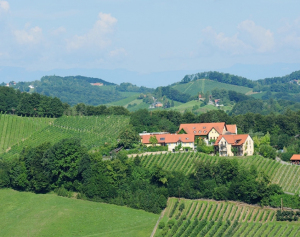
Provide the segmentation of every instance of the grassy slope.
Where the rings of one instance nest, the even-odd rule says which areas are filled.
[[[173,198],[169,198],[168,205],[161,221],[166,223],[171,219],[176,220],[176,216],[179,216],[178,221],[182,215],[186,215],[186,218],[180,227],[176,232],[177,234],[186,224],[189,219],[191,223],[182,234],[183,236],[187,236],[187,232],[190,231],[190,235],[197,232],[192,227],[195,219],[201,220],[205,219],[208,221],[215,221],[211,228],[208,228],[208,224],[202,229],[208,232],[208,236],[223,236],[227,235],[232,236],[282,236],[281,232],[271,234],[274,228],[280,228],[282,232],[284,229],[284,236],[294,236],[300,233],[299,221],[297,222],[277,222],[275,218],[275,209],[267,208],[263,208],[235,202],[231,202],[207,200],[192,200],[180,199],[180,202],[172,216],[172,209],[174,208],[175,202],[179,199]],[[184,203],[185,208],[181,213],[179,210],[180,203]],[[227,220],[231,220],[231,225],[226,228],[225,224]],[[160,236],[161,229],[158,229],[155,236]],[[238,222],[237,228],[233,228],[234,221]],[[221,221],[221,225],[217,226],[217,221]],[[231,235],[229,232],[231,228],[232,230]],[[171,233],[172,229],[167,232]],[[203,231],[200,236],[204,235]]]
[[[206,79],[200,79],[195,81],[194,81],[184,84],[177,84],[173,86],[173,87],[181,92],[189,94],[195,96],[193,95],[198,95],[199,92],[204,92],[211,91],[216,88],[221,89],[231,90],[246,94],[248,92],[252,90],[251,88],[222,83]],[[202,88],[203,86],[204,84],[204,88]]]
[[[64,116],[57,119],[51,124],[31,134],[27,139],[23,141],[19,141],[19,143],[13,146],[10,151],[5,155],[9,157],[12,154],[19,153],[24,146],[36,146],[44,142],[49,142],[53,144],[61,140],[61,139],[73,137],[80,138],[83,145],[85,145],[88,149],[92,149],[99,146],[104,144],[106,142],[110,143],[115,142],[121,130],[124,126],[128,125],[129,121],[129,117],[113,115],[107,116],[91,116],[87,117],[81,116]]]
[[[126,98],[121,100],[117,101],[107,104],[109,106],[122,106],[127,107],[128,104],[132,103],[132,101],[136,100],[139,94],[140,93],[128,92],[121,92],[122,95],[126,96]]]
[[[107,204],[59,197],[53,194],[40,195],[23,192],[19,192],[8,189],[2,189],[0,192],[0,236],[4,237],[19,236],[104,236],[108,237],[119,236],[138,236],[150,236],[153,228],[158,218],[158,215],[135,209]]]
[[[35,132],[42,129],[46,127],[56,119],[49,118],[40,118],[22,117],[3,114],[0,114],[0,154],[4,152],[9,150],[13,145],[25,140]]]
[[[211,110],[218,110],[218,107],[211,105],[206,105],[202,107],[201,108],[200,106],[203,102],[198,101],[194,100],[183,104],[179,104],[178,106],[173,106],[175,107],[170,108],[170,110],[175,110],[181,112],[188,111],[192,111],[193,106],[195,106],[195,105],[200,107],[195,111],[196,112],[204,113]],[[224,107],[220,107],[220,109],[225,110],[230,110],[233,108],[230,106],[222,106]]]
[[[284,191],[294,193],[300,193],[300,166],[296,166],[281,164],[279,162],[258,156],[249,156],[247,157],[238,157],[236,158],[240,164],[243,164],[249,167],[253,164],[258,168],[258,171],[262,171],[269,175],[271,182],[280,185]],[[150,168],[154,167],[157,164],[163,167],[163,169],[174,171],[181,171],[188,174],[194,171],[194,166],[195,162],[200,160],[204,161],[208,161],[217,162],[221,159],[226,159],[223,157],[214,156],[210,156],[200,153],[196,153],[191,152],[187,153],[180,153],[165,155],[160,155],[144,156],[142,159],[142,163],[145,167]]]

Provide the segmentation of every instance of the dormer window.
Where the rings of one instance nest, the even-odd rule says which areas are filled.
[[[206,129],[205,125],[203,128],[204,129]]]
[[[201,134],[201,130],[199,130],[199,134]]]
[[[196,133],[196,131],[193,132]]]
[[[161,141],[162,139],[162,141],[166,139],[164,138],[160,138]]]
[[[206,129],[205,131],[204,129],[204,133],[207,133]]]
[[[193,127],[193,129],[196,129],[196,127]]]

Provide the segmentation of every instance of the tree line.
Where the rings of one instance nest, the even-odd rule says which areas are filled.
[[[4,87],[0,86],[0,113],[6,113],[15,114],[21,116],[33,117],[37,116],[42,117],[59,117],[63,114],[66,104],[64,104],[56,97],[53,98],[48,96],[41,95],[37,93],[31,93],[33,94],[26,93],[22,93],[18,90],[12,88]]]
[[[197,163],[195,172],[188,176],[180,172],[168,172],[157,166],[152,169],[147,169],[141,165],[141,160],[138,156],[129,160],[125,153],[112,154],[112,160],[103,160],[101,153],[89,153],[79,140],[72,138],[67,138],[53,145],[49,143],[44,143],[36,147],[25,147],[18,157],[7,160],[0,159],[0,188],[11,188],[21,191],[31,191],[37,193],[45,193],[54,191],[63,196],[67,196],[71,192],[76,192],[79,198],[127,206],[155,213],[160,213],[162,209],[166,207],[168,197],[181,197],[193,199],[204,198],[213,198],[217,200],[235,200],[253,204],[269,205],[276,196],[283,195],[282,189],[277,184],[271,184],[266,174],[258,173],[255,167],[246,167],[239,165],[236,160],[223,159],[216,163],[207,163],[201,162]]]

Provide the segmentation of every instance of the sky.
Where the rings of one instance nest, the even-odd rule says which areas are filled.
[[[0,0],[0,82],[10,79],[18,81],[33,79],[50,73],[60,75],[76,73],[117,82],[133,80],[137,84],[149,84],[150,79],[158,85],[183,77],[185,73],[192,73],[210,70],[214,70],[238,74],[252,79],[284,75],[300,69],[300,0],[254,0],[250,1],[230,0],[150,0],[84,0],[62,0],[42,1]]]

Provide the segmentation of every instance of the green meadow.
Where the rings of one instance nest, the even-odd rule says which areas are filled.
[[[106,237],[113,237],[117,236],[128,237],[137,237],[150,236],[155,225],[159,215],[125,207],[113,205],[61,197],[51,194],[36,194],[25,192],[19,192],[9,189],[0,189],[0,237],[26,236],[30,237],[39,236],[57,236]]]

